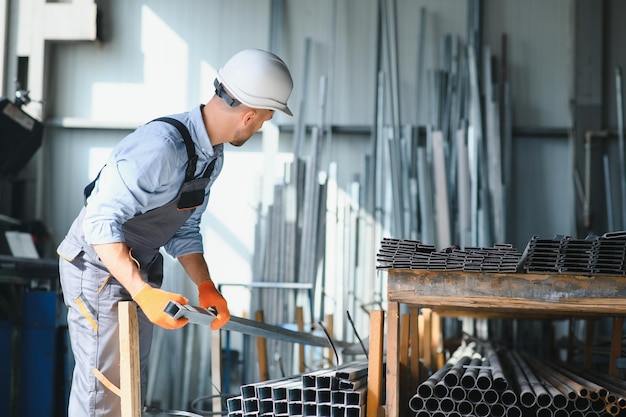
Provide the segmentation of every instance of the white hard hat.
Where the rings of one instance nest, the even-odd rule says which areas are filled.
[[[277,110],[291,116],[293,115],[287,105],[287,101],[293,88],[293,82],[289,70],[284,62],[277,56],[270,52],[258,49],[248,49],[239,52],[232,57],[217,71],[216,92],[220,97],[222,92],[219,86],[220,82],[236,100],[250,107]]]

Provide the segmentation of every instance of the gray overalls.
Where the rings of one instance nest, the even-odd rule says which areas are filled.
[[[84,206],[57,250],[60,257],[59,268],[65,304],[69,307],[67,320],[75,364],[67,417],[107,417],[120,415],[120,398],[101,384],[94,376],[93,368],[99,371],[118,388],[120,383],[118,321],[117,302],[131,300],[129,293],[110,273],[98,257],[92,246],[86,242],[81,226],[86,211]],[[185,126],[177,120],[169,118],[158,119],[172,124],[179,130],[185,142],[189,159],[184,183],[175,198],[166,204],[130,219],[123,226],[124,237],[133,257],[139,262],[141,276],[153,286],[160,287],[163,279],[163,259],[158,249],[168,242],[191,215],[196,207],[202,204],[216,160],[212,161],[200,178],[194,178],[197,159],[193,143]],[[145,397],[147,367],[154,325],[138,310],[142,387],[142,396]],[[95,179],[85,190],[86,198],[92,192]]]

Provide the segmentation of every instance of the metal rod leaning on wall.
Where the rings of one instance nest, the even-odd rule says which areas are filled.
[[[451,58],[448,80],[447,106],[449,109],[446,117],[448,125],[447,132],[445,136],[448,152],[446,153],[449,170],[448,182],[449,180],[450,203],[451,207],[457,207],[457,196],[455,192],[458,178],[457,173],[458,165],[457,167],[458,150],[456,146],[456,140],[457,130],[461,125],[464,118],[461,114],[462,108],[462,87],[463,79],[459,72],[463,70],[462,51],[461,42],[458,35],[454,34],[451,38]],[[454,241],[456,241],[456,235]]]
[[[439,248],[447,248],[451,246],[451,231],[450,227],[451,223],[449,202],[448,193],[448,185],[446,163],[444,151],[444,140],[442,131],[432,131],[433,153],[433,167],[435,182],[436,207],[437,219],[436,225],[437,231],[437,236],[436,243]]]
[[[511,205],[511,198],[513,163],[513,146],[512,123],[511,97],[507,66],[508,39],[506,34],[502,34],[501,59],[501,111],[502,119],[501,128],[503,152],[503,192],[504,196],[503,219],[504,236],[509,237],[509,213],[508,209]]]
[[[425,28],[426,18],[426,11],[425,7],[420,7],[419,16],[419,27],[417,59],[416,84],[416,108],[415,123],[417,130],[421,124],[421,117],[420,113],[421,107],[420,99],[422,95],[422,84],[424,61]]]
[[[608,230],[616,230],[615,227],[613,212],[613,201],[610,177],[610,167],[609,158],[607,154],[603,154],[603,176],[605,188],[605,193],[607,212],[607,226]]]
[[[418,186],[419,208],[421,216],[421,240],[429,244],[434,244],[436,235],[435,230],[432,193],[431,165],[428,159],[428,137],[430,134],[418,128],[417,150],[416,152],[418,172]]]
[[[621,205],[622,219],[621,227],[626,229],[626,168],[624,138],[624,119],[623,96],[622,78],[621,67],[617,66],[615,70],[616,76],[616,88],[618,133],[618,140],[620,172],[621,195],[622,207]]]
[[[583,219],[586,230],[591,230],[593,227],[592,222],[591,181],[592,170],[591,163],[592,143],[594,139],[606,139],[614,137],[615,133],[607,130],[601,131],[589,131],[585,132],[584,141],[584,147],[585,151],[584,160],[584,180],[582,194],[583,202]]]
[[[374,190],[373,202],[374,206],[375,220],[378,230],[377,234],[382,238],[384,227],[384,212],[383,208],[385,184],[386,175],[383,174],[385,168],[384,159],[384,117],[385,75],[383,71],[379,71],[377,81],[377,98],[376,121],[376,127],[374,137],[374,141],[372,149],[373,153],[374,178],[373,185]]]
[[[505,242],[503,222],[504,215],[502,185],[502,161],[499,107],[499,103],[493,92],[492,59],[491,49],[486,45],[483,50],[484,56],[483,68],[484,72],[483,80],[485,95],[485,116],[486,124],[485,135],[486,149],[487,179],[490,198],[490,203],[492,211],[493,226],[493,237],[495,242]]]
[[[467,49],[470,87],[470,101],[468,135],[468,149],[470,165],[471,187],[471,221],[470,225],[472,238],[470,243],[474,246],[480,245],[479,240],[479,196],[480,192],[479,183],[479,175],[480,171],[479,166],[480,149],[481,143],[480,136],[482,136],[480,103],[477,68],[475,55],[473,46],[469,45]]]
[[[467,136],[465,122],[462,122],[462,126],[457,130],[456,135],[457,163],[457,192],[459,240],[459,245],[463,248],[470,246],[471,238],[471,214],[470,207],[471,203],[470,186],[470,179],[469,162],[467,144]]]
[[[311,40],[308,36],[304,42],[304,57],[303,68],[301,78],[301,96],[295,129],[293,134],[294,152],[294,160],[302,156],[302,148],[304,141],[306,129],[305,122],[304,123],[305,116],[306,102],[308,90],[309,67],[311,46]]]

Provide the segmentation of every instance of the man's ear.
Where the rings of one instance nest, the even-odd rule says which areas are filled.
[[[244,125],[247,125],[254,120],[257,114],[257,111],[254,109],[249,109],[244,112],[242,118]]]

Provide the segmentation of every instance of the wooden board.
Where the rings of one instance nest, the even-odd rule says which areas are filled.
[[[621,276],[586,276],[563,274],[505,274],[471,273],[459,271],[440,272],[417,270],[390,270],[388,276],[388,299],[404,303],[437,309],[461,311],[465,310],[470,312],[479,308],[492,313],[510,314],[532,311],[536,314],[541,313],[547,316],[556,314],[565,315],[574,313],[579,316],[587,315],[626,314],[626,278]]]
[[[127,301],[118,303],[119,325],[120,367],[121,417],[141,417],[142,413],[141,408],[141,386],[140,353],[139,334],[137,312],[137,308],[134,302]]]
[[[399,364],[399,303],[391,301],[388,302],[387,325],[387,352],[386,375],[386,403],[387,407],[386,412],[388,416],[399,417],[399,386],[398,382],[399,378],[398,368]]]
[[[400,343],[399,372],[399,376],[402,386],[407,386],[409,379],[408,380],[409,375],[408,371],[409,365],[409,324],[410,314],[402,314],[400,317]],[[404,415],[409,412],[408,406],[409,394],[405,388],[400,391],[400,412]]]
[[[222,412],[222,407],[221,395],[222,393],[222,350],[221,331],[213,331],[211,334],[211,392],[213,397],[212,402],[212,410],[215,412]],[[230,375],[226,375],[227,378],[230,378]]]

